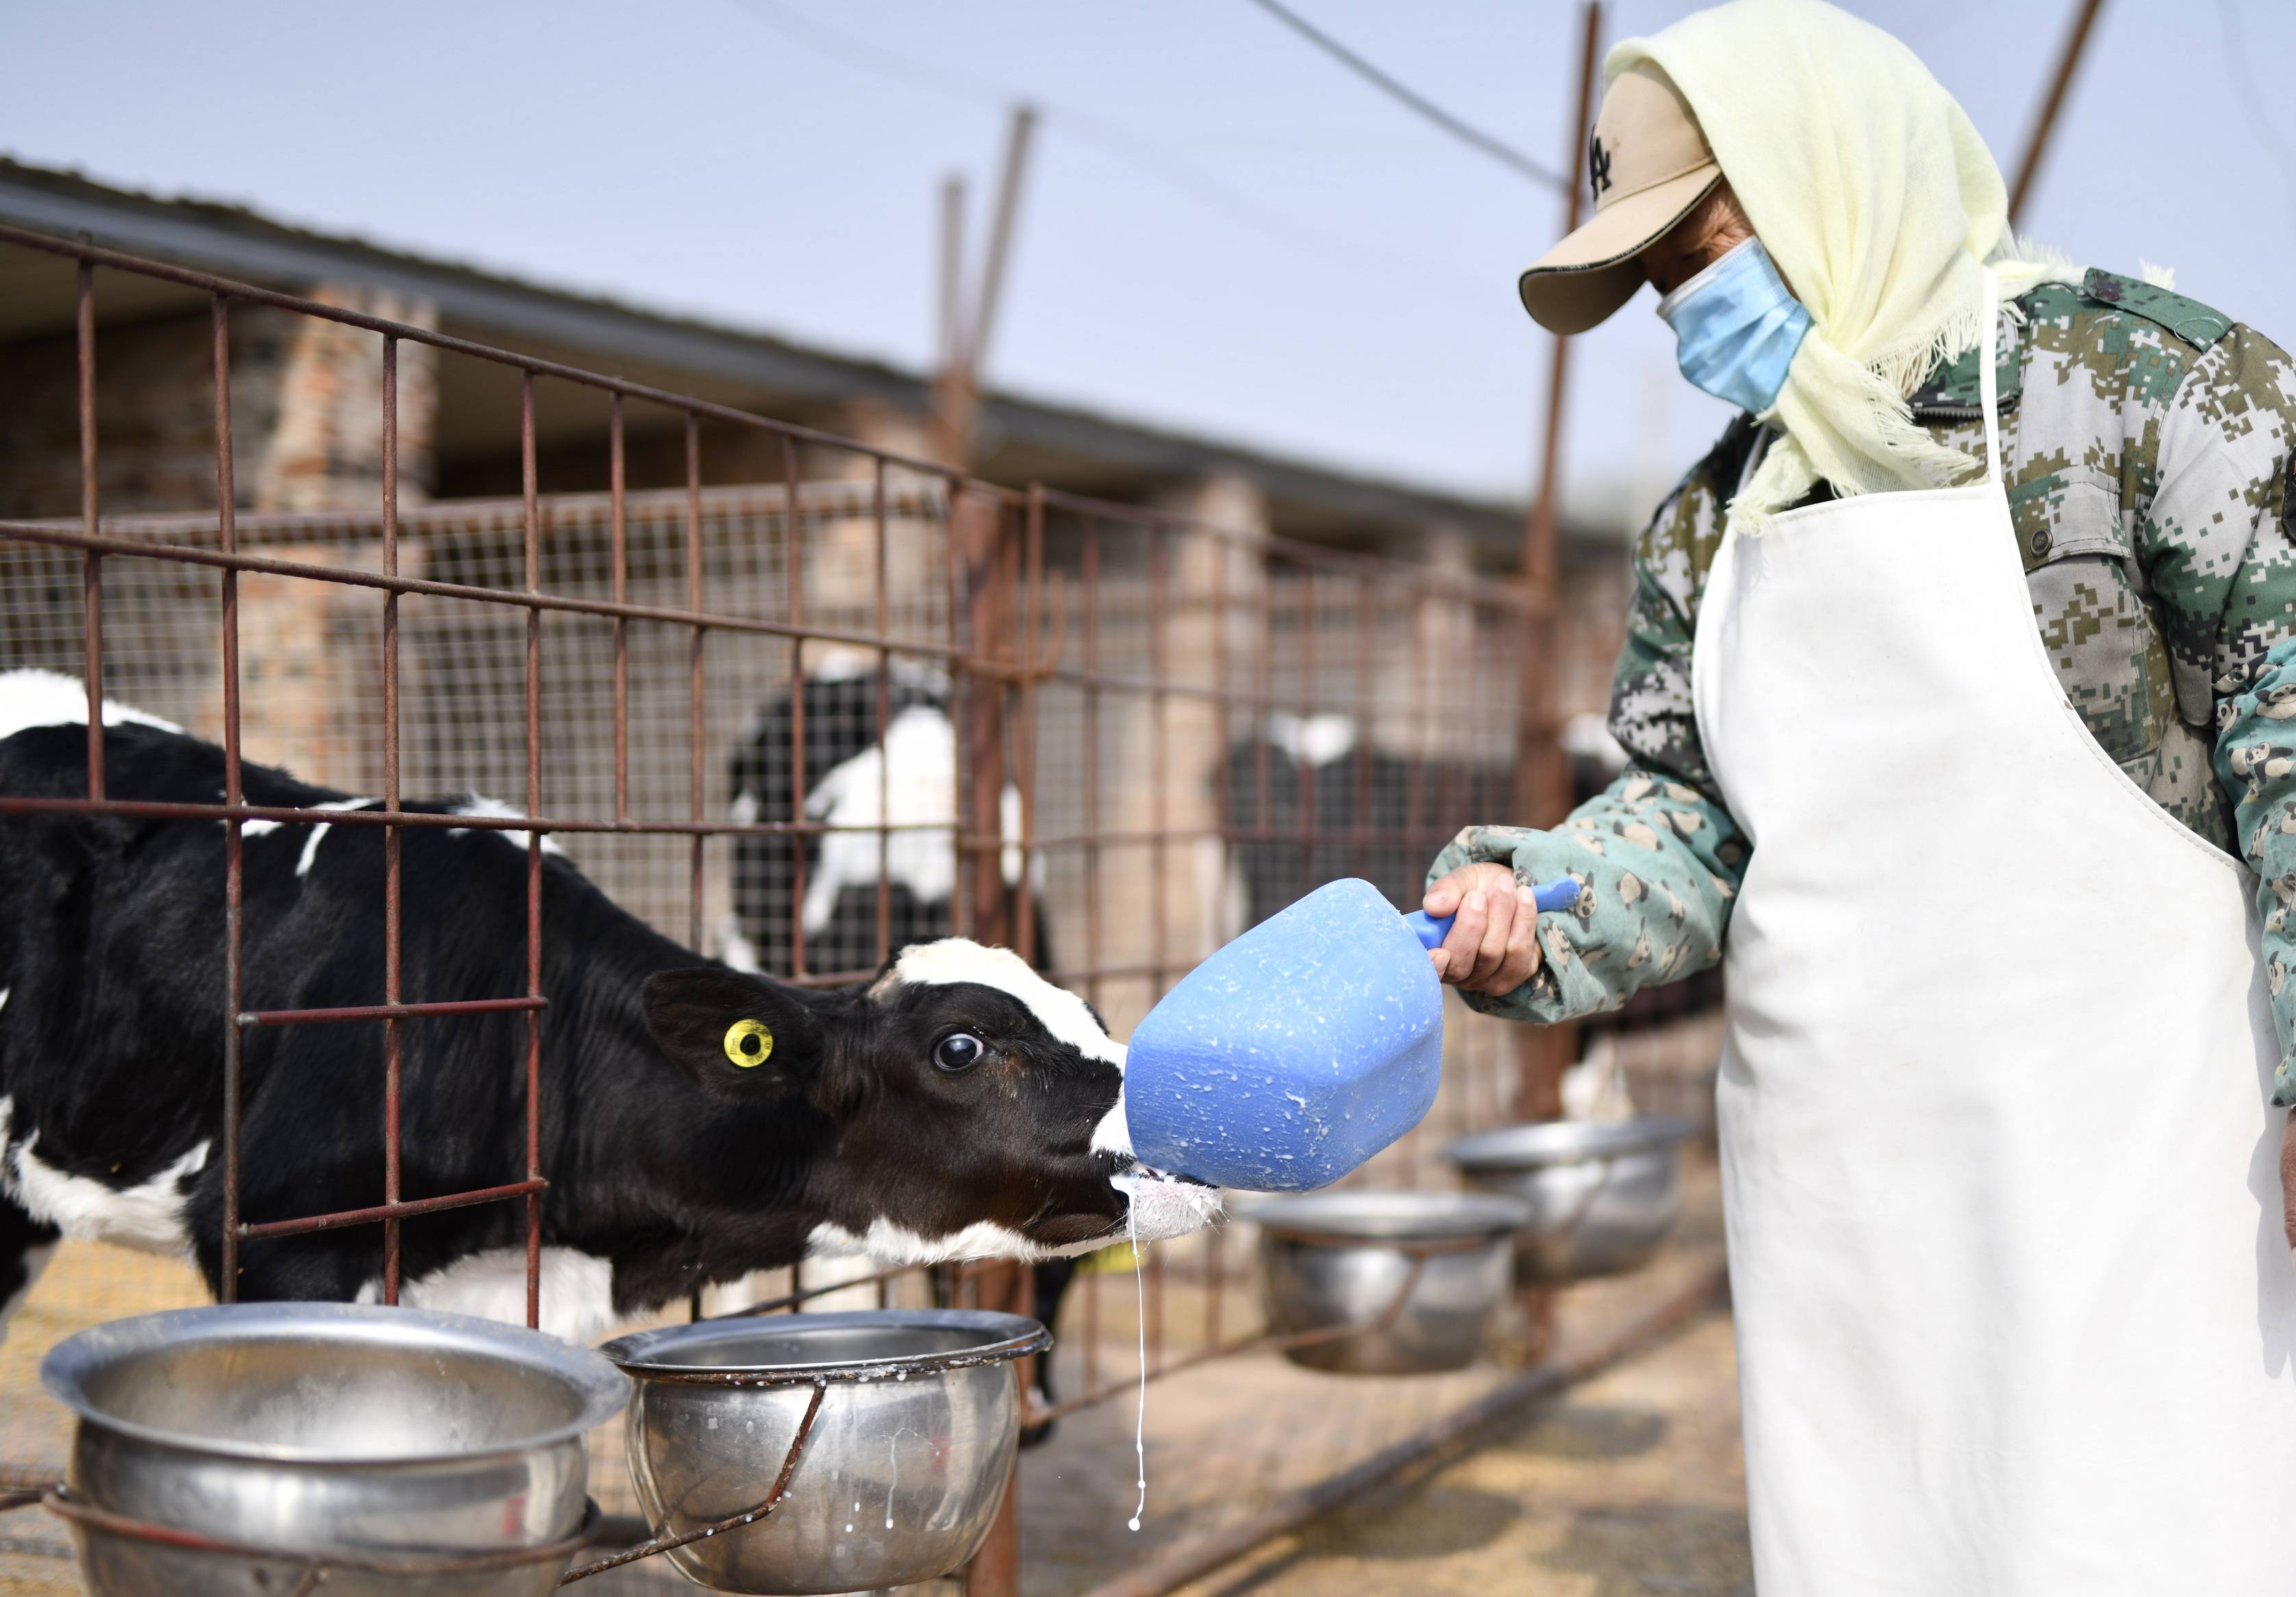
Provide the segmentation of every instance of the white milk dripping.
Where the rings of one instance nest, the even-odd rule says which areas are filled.
[[[1136,1274],[1136,1326],[1138,1335],[1140,1384],[1136,1425],[1136,1459],[1139,1495],[1135,1513],[1128,1521],[1128,1528],[1136,1533],[1141,1529],[1145,1503],[1144,1417],[1147,1380],[1144,1331],[1144,1285],[1141,1246],[1138,1240],[1136,1191],[1132,1202],[1128,1203],[1128,1223],[1130,1233]]]

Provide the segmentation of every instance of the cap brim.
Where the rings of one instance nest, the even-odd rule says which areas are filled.
[[[1608,206],[1588,222],[1568,235],[1521,274],[1518,290],[1526,310],[1544,328],[1562,335],[1583,332],[1603,322],[1630,299],[1644,280],[1636,257],[1682,219],[1723,176],[1717,165],[1709,162]]]

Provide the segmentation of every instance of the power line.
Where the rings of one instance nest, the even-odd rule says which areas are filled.
[[[1089,113],[966,74],[922,61],[841,32],[775,0],[727,0],[744,14],[816,53],[859,70],[954,100],[999,110],[1025,98],[1039,107],[1046,122],[1148,173],[1213,212],[1332,264],[1343,264],[1382,277],[1407,274],[1412,288],[1423,291],[1430,276],[1446,278],[1472,291],[1479,291],[1435,263],[1370,249],[1269,209],[1177,154]]]
[[[1557,172],[1475,127],[1433,103],[1275,0],[1251,1],[1341,63],[1451,135],[1521,174],[1562,192],[1570,182]]]

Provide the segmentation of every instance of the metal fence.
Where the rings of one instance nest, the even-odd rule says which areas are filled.
[[[0,797],[0,815],[119,812],[226,826],[223,1276],[244,1241],[341,1225],[381,1227],[384,1301],[398,1300],[400,1223],[446,1207],[509,1201],[525,1206],[528,1323],[537,1321],[547,1172],[539,1160],[540,851],[560,846],[618,902],[688,945],[801,984],[842,985],[874,973],[910,926],[894,888],[945,882],[949,930],[1013,946],[1095,1003],[1119,1036],[1177,978],[1230,935],[1326,879],[1360,874],[1408,904],[1428,859],[1463,823],[1509,813],[1538,758],[1524,689],[1542,608],[1525,589],[1037,487],[1016,490],[795,426],[299,298],[3,226],[0,242],[78,261],[81,516],[70,522],[0,520],[0,666],[46,665],[86,676],[91,709],[86,798]],[[241,510],[233,480],[231,316],[253,303],[365,331],[380,341],[382,492],[359,512],[258,515]],[[239,1065],[248,1028],[380,1020],[386,1038],[385,1182],[368,1208],[250,1223],[239,1213]],[[384,829],[383,1003],[354,1011],[245,1012],[239,980],[242,825],[316,820]],[[184,284],[211,296],[213,498],[171,514],[105,517],[97,500],[94,305],[111,273]],[[482,1191],[406,1199],[400,1189],[397,1083],[402,1028],[477,1008],[524,1013],[528,1119],[523,1179]],[[398,969],[400,828],[451,823],[521,836],[528,848],[526,990],[452,1003],[409,1001]],[[523,492],[516,499],[398,505],[396,373],[411,343],[508,373],[520,404]],[[1528,1112],[1559,1055],[1452,1004],[1442,1094],[1428,1121],[1352,1179],[1406,1186],[1440,1179],[1431,1151],[1449,1136]],[[1255,1344],[1247,1277],[1218,1230],[1152,1251],[1137,1331],[1155,1375]],[[213,804],[128,803],[106,795],[99,692],[168,717],[224,746],[226,791]],[[1028,1274],[994,1265],[843,1284],[809,1266],[717,1288],[689,1312],[725,1312],[788,1294],[945,1295],[1025,1307]],[[604,397],[611,491],[549,493],[536,467],[535,392],[557,383]],[[1087,1268],[1065,1312],[1080,1380],[1063,1411],[1119,1391],[1103,1333],[1133,1314],[1133,1283]],[[639,407],[684,430],[684,487],[626,488],[625,413]],[[381,800],[374,808],[321,813],[246,804],[240,773],[253,759]],[[780,480],[736,488],[702,487],[704,422],[776,441]],[[893,760],[904,695],[941,704],[952,735],[930,781]],[[406,795],[467,790],[497,797],[489,812],[442,816],[403,808]],[[972,1589],[1014,1590],[1012,1504]],[[846,749],[849,794],[846,807],[822,802],[822,749]],[[855,915],[823,913],[828,877]]]

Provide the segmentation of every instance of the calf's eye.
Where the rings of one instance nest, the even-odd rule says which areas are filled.
[[[933,1047],[932,1061],[937,1069],[948,1073],[962,1072],[973,1067],[985,1056],[986,1049],[981,1040],[972,1034],[959,1032],[943,1038]]]
[[[737,1067],[749,1069],[762,1063],[771,1055],[774,1041],[772,1032],[760,1021],[751,1019],[744,1019],[734,1023],[725,1034],[723,1047],[727,1059]]]

